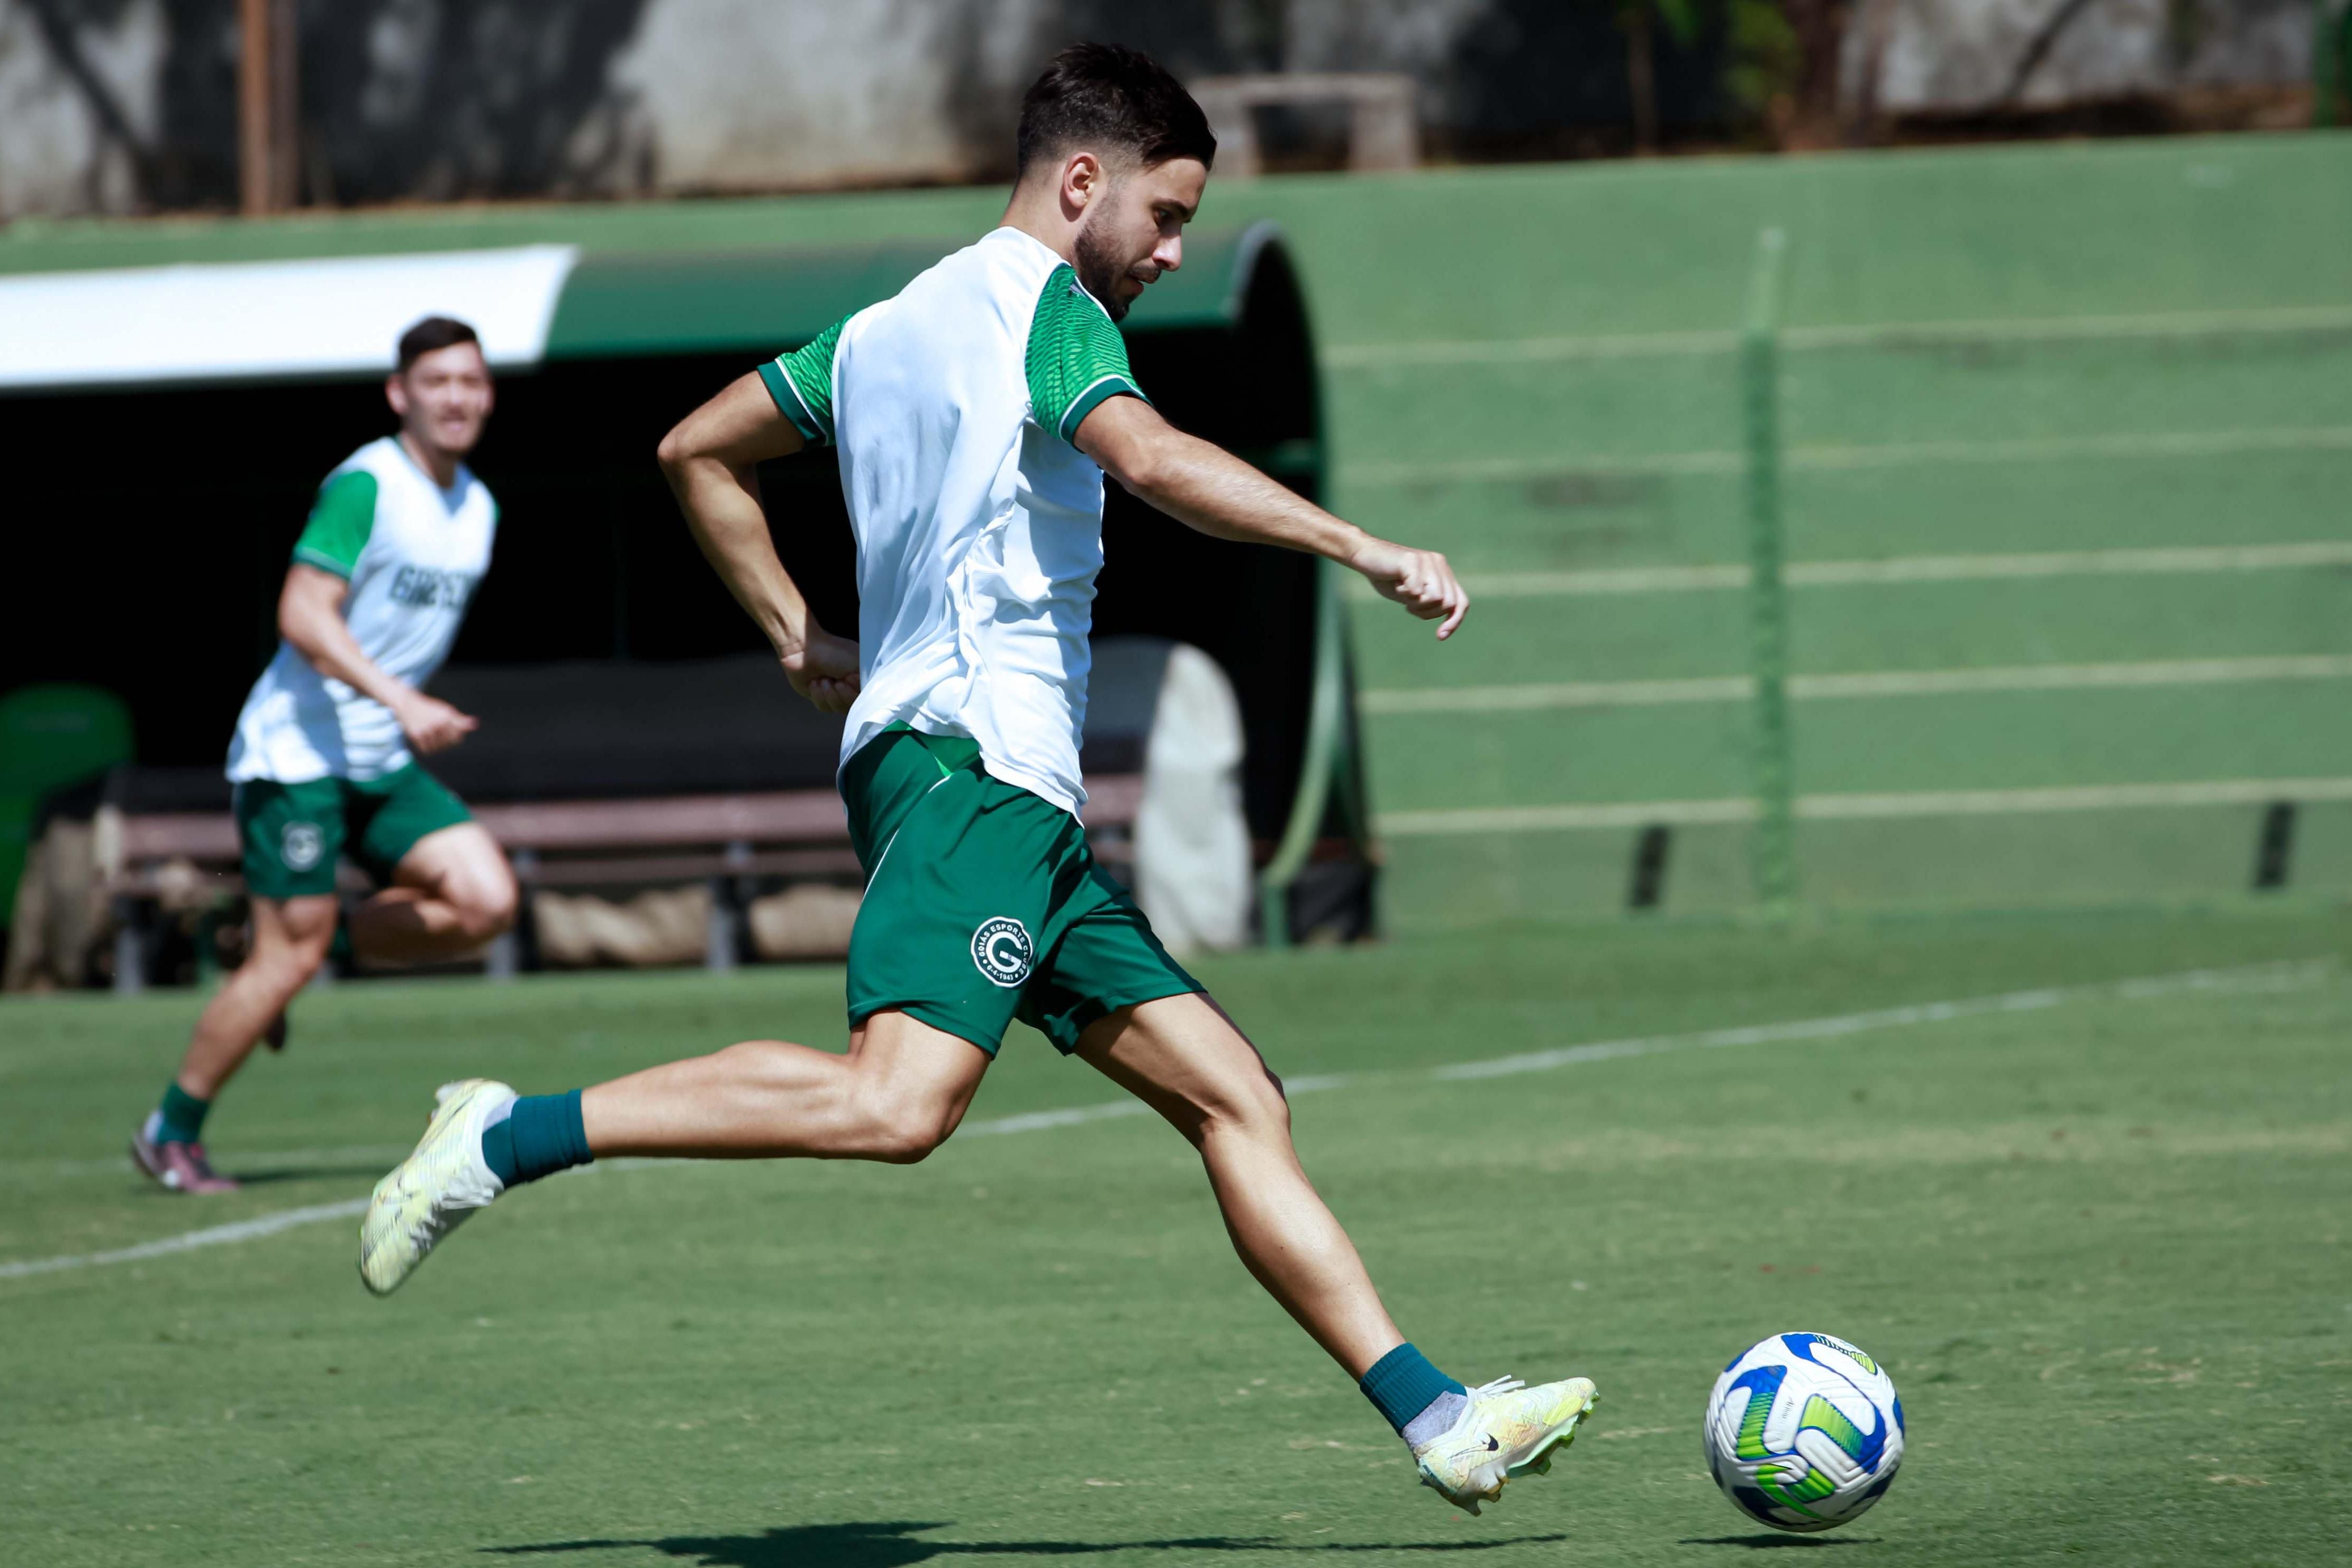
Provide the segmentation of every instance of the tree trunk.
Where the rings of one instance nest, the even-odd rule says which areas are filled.
[[[1880,103],[1885,57],[1889,45],[1896,0],[1857,0],[1862,7],[1858,25],[1862,29],[1860,75],[1847,123],[1849,140],[1863,145],[1877,145],[1884,138]]]
[[[1654,67],[1654,30],[1650,0],[1634,0],[1619,7],[1619,21],[1625,37],[1628,84],[1637,152],[1646,154],[1655,152],[1658,140],[1658,110]]]
[[[247,216],[290,209],[295,204],[299,167],[296,124],[298,120],[294,7],[291,0],[240,0],[239,131],[241,209]]]
[[[1838,110],[1843,41],[1849,13],[1849,0],[1783,0],[1784,12],[1798,45],[1797,74],[1780,138],[1784,150],[1805,150],[1838,146],[1843,141]]]

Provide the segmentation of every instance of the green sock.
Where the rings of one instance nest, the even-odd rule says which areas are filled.
[[[1405,1437],[1417,1420],[1447,1396],[1460,1399],[1467,1395],[1465,1385],[1439,1371],[1409,1341],[1382,1356],[1360,1380],[1360,1388],[1401,1435]],[[1442,1425],[1433,1431],[1406,1437],[1409,1441],[1423,1441],[1444,1430]],[[1457,1406],[1448,1407],[1449,1414],[1459,1412]]]
[[[211,1103],[189,1094],[174,1082],[168,1084],[159,1106],[159,1128],[154,1140],[158,1143],[196,1143],[201,1141],[202,1127]]]
[[[586,1141],[581,1104],[582,1092],[575,1090],[563,1094],[518,1097],[509,1116],[484,1129],[481,1145],[485,1161],[506,1188],[593,1160]]]

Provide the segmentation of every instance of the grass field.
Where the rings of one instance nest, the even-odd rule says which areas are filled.
[[[1231,1255],[1188,1150],[1147,1120],[1005,1121],[1112,1100],[1108,1086],[1021,1032],[956,1140],[923,1166],[641,1165],[550,1181],[482,1218],[389,1302],[360,1291],[348,1216],[226,1245],[33,1273],[5,1265],[92,1254],[359,1196],[411,1137],[440,1077],[488,1068],[544,1090],[755,1033],[835,1037],[840,978],[834,970],[348,986],[304,999],[290,1055],[258,1061],[214,1121],[215,1155],[253,1186],[204,1205],[142,1191],[116,1152],[173,1060],[192,998],[37,1000],[0,1009],[0,1558],[16,1564],[548,1563],[872,1568],[971,1557],[1149,1563],[1391,1562],[1726,1563],[1769,1544],[1853,1564],[2004,1563],[2066,1555],[2134,1564],[2338,1562],[2352,1524],[2352,915],[2306,907],[2266,911],[1920,918],[1773,933],[1722,925],[1539,929],[1215,962],[1206,973],[1286,1075],[1347,1078],[1297,1097],[1301,1147],[1411,1334],[1462,1376],[1592,1375],[1604,1402],[1570,1459],[1471,1521],[1423,1491],[1373,1412],[1253,1287]],[[1769,1537],[1731,1512],[1701,1473],[1696,1417],[1722,1361],[1765,1332],[1806,1326],[1850,1335],[1890,1364],[1911,1420],[1905,1473],[1874,1514],[1826,1538]],[[1443,1076],[1446,1065],[1629,1039],[1504,1076]],[[1788,1030],[1777,1040],[1703,1032],[1911,1007],[1865,1025]],[[1918,1011],[1916,1005],[2040,991],[1994,1009]]]

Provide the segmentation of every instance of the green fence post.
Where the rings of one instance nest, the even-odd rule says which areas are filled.
[[[2315,128],[2326,128],[2336,123],[2333,5],[2330,0],[2312,0],[2312,34],[2311,124]]]
[[[2314,0],[2313,87],[2313,125],[2325,128],[2343,124],[2352,105],[2352,0]]]
[[[1309,715],[1300,779],[1282,841],[1260,876],[1259,890],[1262,936],[1267,947],[1289,946],[1289,892],[1312,852],[1339,771],[1345,764],[1347,683],[1344,614],[1337,566],[1319,559],[1316,562],[1316,633]]]
[[[1770,226],[1759,234],[1742,344],[1741,372],[1747,454],[1746,500],[1749,528],[1751,649],[1755,688],[1754,773],[1759,816],[1751,844],[1757,895],[1768,917],[1786,916],[1796,896],[1792,816],[1791,741],[1786,696],[1787,625],[1783,572],[1778,331],[1786,243],[1783,230]]]

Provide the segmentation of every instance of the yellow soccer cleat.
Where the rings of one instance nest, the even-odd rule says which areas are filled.
[[[1469,1390],[1467,1405],[1451,1430],[1413,1450],[1422,1481],[1472,1515],[1479,1514],[1481,1502],[1496,1500],[1507,1480],[1527,1473],[1548,1474],[1554,1450],[1572,1442],[1577,1425],[1596,1403],[1595,1385],[1581,1376],[1531,1387],[1508,1377]]]
[[[398,1288],[444,1237],[501,1194],[504,1186],[488,1166],[481,1152],[483,1129],[517,1099],[515,1090],[499,1082],[474,1079],[443,1084],[436,1092],[437,1106],[415,1150],[376,1186],[361,1228],[360,1274],[368,1290],[381,1297]]]

